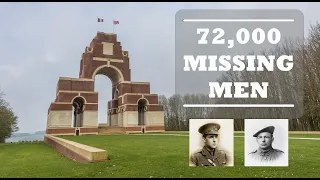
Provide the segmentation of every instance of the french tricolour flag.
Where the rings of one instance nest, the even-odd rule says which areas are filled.
[[[98,22],[104,22],[104,19],[102,18],[98,18]]]

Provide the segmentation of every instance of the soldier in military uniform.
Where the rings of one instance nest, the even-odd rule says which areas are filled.
[[[255,136],[258,146],[259,144],[259,148],[256,150],[250,153],[249,154],[249,155],[252,159],[257,160],[261,162],[273,162],[278,159],[281,158],[284,153],[283,151],[276,149],[275,150],[272,146],[274,139],[273,135],[275,127],[273,126],[269,126],[262,129],[253,135],[254,138]]]
[[[204,142],[204,147],[200,150],[191,155],[190,164],[192,166],[223,166],[227,164],[227,156],[225,152],[217,148],[218,144],[218,140],[220,125],[216,123],[209,123],[202,126],[198,129],[198,132],[202,134],[202,138]]]

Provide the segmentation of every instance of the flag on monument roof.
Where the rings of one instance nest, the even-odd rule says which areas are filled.
[[[115,25],[119,24],[119,21],[117,21],[113,20],[113,24]]]
[[[102,18],[98,18],[98,22],[104,22],[104,19]]]

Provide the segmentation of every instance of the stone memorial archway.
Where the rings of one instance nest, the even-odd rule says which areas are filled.
[[[150,94],[150,82],[131,82],[131,70],[129,66],[129,60],[128,51],[123,51],[121,43],[117,41],[117,35],[98,32],[96,36],[92,41],[89,47],[86,47],[80,62],[80,67],[79,78],[74,78],[60,77],[57,85],[55,101],[50,104],[48,114],[46,134],[65,134],[76,135],[76,133],[83,134],[98,134],[98,93],[94,91],[94,86],[95,76],[99,74],[105,75],[112,81],[112,99],[108,103],[108,111],[109,117],[108,122],[108,126],[115,127],[121,127],[127,132],[142,132],[151,132],[164,131],[164,116],[163,107],[158,102],[158,94]],[[74,119],[71,118],[74,112]],[[73,106],[75,110],[73,113]]]

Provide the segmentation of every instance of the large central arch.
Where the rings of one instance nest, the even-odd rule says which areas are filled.
[[[94,70],[93,75],[92,73],[92,78],[95,82],[95,79],[96,75],[103,75],[110,79],[112,84],[112,90],[111,100],[108,101],[108,112],[113,109],[116,109],[116,107],[112,108],[114,107],[110,106],[111,103],[109,102],[116,101],[116,105],[118,105],[119,91],[117,88],[113,88],[114,87],[118,84],[124,81],[123,75],[122,72],[116,67],[108,64],[106,65],[102,65]],[[119,116],[108,113],[107,114],[107,125],[110,126],[118,126],[118,121],[117,123],[118,117]]]
[[[83,134],[97,134],[99,130],[98,119],[98,94],[94,89],[95,79],[96,75],[101,74],[105,75],[112,81],[112,98],[108,103],[108,112],[111,117],[107,124],[102,124],[108,126],[114,126],[123,128],[127,132],[137,132],[164,131],[164,120],[163,107],[158,102],[158,94],[150,94],[150,82],[131,82],[131,71],[129,65],[129,61],[128,51],[123,51],[120,41],[118,43],[116,34],[107,34],[99,31],[96,36],[91,42],[89,47],[86,47],[80,62],[80,67],[79,78],[73,78],[61,77],[58,82],[56,92],[56,99],[51,104],[48,111],[47,128],[46,134],[70,134],[75,135],[76,133]],[[72,107],[79,103],[74,103],[75,97],[82,97],[84,103],[81,116],[80,127],[72,127]]]
[[[110,65],[106,64],[108,65],[102,65],[95,70],[92,75],[92,79],[95,80],[96,75],[106,75],[111,81],[113,86],[114,85],[124,81],[124,78],[122,73],[117,67]]]

